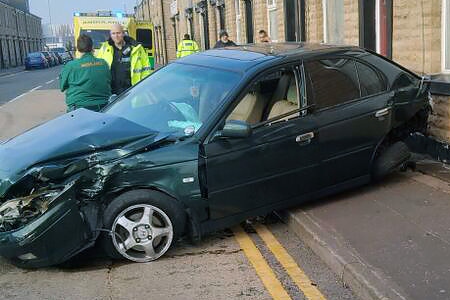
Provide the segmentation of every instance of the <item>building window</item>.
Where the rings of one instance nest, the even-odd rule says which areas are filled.
[[[450,73],[450,0],[443,0],[443,39],[442,37],[443,45],[443,50],[442,48],[443,54],[442,60],[443,62],[443,71],[449,73]]]
[[[254,42],[253,29],[253,5],[252,1],[254,0],[244,0],[245,6],[245,17],[246,33],[247,43],[252,43]]]
[[[278,15],[277,17],[278,12],[275,0],[267,0],[268,16],[269,24],[269,35],[270,39],[274,42],[278,42]]]
[[[285,32],[285,37],[286,41],[306,41],[306,29],[305,0],[284,0]]]
[[[225,30],[225,12],[224,5],[222,5],[217,7],[219,16],[219,24],[220,30]]]
[[[344,4],[342,0],[323,0],[323,4],[324,36],[324,42],[331,44],[344,44]]]

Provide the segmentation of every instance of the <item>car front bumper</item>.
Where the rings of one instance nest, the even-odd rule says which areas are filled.
[[[19,267],[34,268],[58,264],[65,261],[77,253],[85,247],[92,235],[92,233],[81,212],[79,206],[70,189],[58,197],[56,205],[51,208],[35,220],[19,229],[0,233],[0,255],[6,258]]]

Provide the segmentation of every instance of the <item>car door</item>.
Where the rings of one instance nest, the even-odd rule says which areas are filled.
[[[362,179],[370,174],[370,163],[375,149],[377,145],[389,131],[391,122],[391,113],[393,94],[389,92],[381,73],[371,66],[348,57],[341,57],[316,60],[312,60],[305,63],[309,87],[309,96],[314,99],[315,109],[314,115],[317,117],[323,177],[321,181],[324,188],[351,180]]]
[[[216,138],[204,144],[204,153],[210,213],[212,219],[222,218],[264,207],[269,208],[303,194],[307,194],[315,189],[319,177],[318,168],[320,161],[317,155],[318,144],[315,138],[316,123],[314,116],[307,115],[306,103],[299,100],[300,89],[304,89],[304,85],[299,84],[299,69],[290,67],[270,74],[251,86],[256,88],[245,95],[228,116],[223,120],[239,120],[251,123],[254,131],[248,138]],[[258,108],[255,119],[255,107],[260,107],[252,103],[262,104],[263,109]],[[303,103],[304,110],[300,111],[299,102]]]

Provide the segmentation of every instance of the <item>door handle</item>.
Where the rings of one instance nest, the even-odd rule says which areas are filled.
[[[307,132],[309,133],[302,134],[297,136],[295,140],[298,143],[302,145],[306,145],[309,144],[314,137],[314,132]]]
[[[375,113],[375,117],[378,118],[384,117],[385,116],[389,114],[390,112],[390,108],[386,108],[379,110]]]

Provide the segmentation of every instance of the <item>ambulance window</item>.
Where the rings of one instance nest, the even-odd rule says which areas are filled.
[[[141,43],[144,48],[152,48],[152,34],[151,30],[147,29],[137,29],[136,32],[136,36],[137,42]]]

